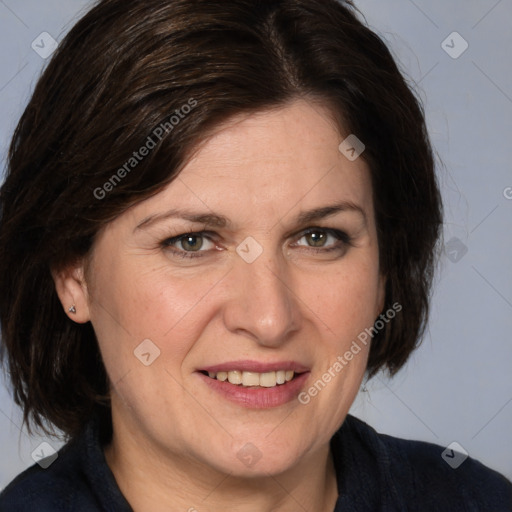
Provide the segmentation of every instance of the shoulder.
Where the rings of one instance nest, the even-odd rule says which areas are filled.
[[[80,503],[88,501],[85,481],[80,471],[77,442],[71,441],[59,451],[57,459],[45,469],[36,463],[16,477],[3,491],[0,495],[0,512],[21,512],[37,510],[39,512],[52,512],[74,510],[87,510]],[[97,508],[90,508],[91,512]]]
[[[59,450],[57,458],[49,465],[41,463],[46,469],[36,464],[25,471],[12,481],[0,495],[0,512],[64,512],[97,512],[105,510],[114,510],[118,512],[132,512],[131,507],[122,494],[105,459],[102,446],[106,441],[105,432],[100,425],[100,417],[93,416],[83,429],[82,433],[72,440]]]
[[[454,448],[450,449],[434,444],[425,442],[405,440],[385,435],[379,435],[381,442],[386,446],[391,457],[390,471],[401,481],[402,485],[407,486],[415,496],[423,498],[434,504],[449,501],[459,504],[467,504],[472,506],[466,510],[512,511],[512,484],[504,476]]]
[[[443,505],[440,510],[489,511],[498,512],[512,511],[512,483],[502,475],[463,453],[436,444],[426,442],[406,440],[384,434],[377,433],[374,429],[362,421],[349,415],[343,427],[347,430],[350,436],[359,438],[359,444],[377,463],[381,472],[386,472],[398,495],[406,497],[406,501],[416,502],[432,507]]]

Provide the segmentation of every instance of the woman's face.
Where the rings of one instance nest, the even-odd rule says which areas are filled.
[[[363,378],[369,347],[363,345],[348,363],[344,355],[361,332],[372,326],[384,304],[384,281],[379,272],[378,249],[369,170],[361,158],[351,161],[337,149],[342,139],[325,110],[301,100],[280,109],[240,118],[223,126],[200,150],[171,184],[157,195],[133,207],[107,226],[96,241],[87,274],[88,317],[93,325],[112,386],[112,405],[115,429],[126,431],[144,450],[166,457],[199,462],[219,471],[244,475],[278,474],[325,447],[346,416]],[[339,356],[346,360],[342,370],[332,370]],[[307,392],[317,381],[316,394]],[[331,367],[331,378],[322,377]]]

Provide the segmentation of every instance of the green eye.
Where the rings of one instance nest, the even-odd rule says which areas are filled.
[[[342,251],[346,250],[348,245],[351,245],[352,238],[346,233],[337,229],[312,227],[302,232],[300,236],[291,246],[305,248],[310,248],[313,253],[328,253],[331,251]],[[212,240],[215,236],[215,233],[204,231],[202,232],[192,232],[186,233],[167,239],[162,242],[162,246],[181,258],[198,258],[206,255],[216,246]],[[305,244],[300,242],[305,239]]]
[[[304,235],[310,245],[316,247],[323,247],[327,239],[327,235],[324,233],[320,231],[310,231],[310,232],[305,235]]]
[[[203,237],[200,235],[193,234],[189,235],[186,235],[180,240],[181,246],[185,251],[197,251],[201,249],[203,245]]]
[[[304,239],[308,247],[315,248],[326,248],[322,252],[343,248],[345,246],[350,244],[352,240],[350,236],[346,233],[337,229],[317,228],[311,228],[301,234],[303,235],[297,241]],[[298,246],[303,246],[304,244],[297,243]],[[332,242],[328,243],[330,238]]]
[[[210,237],[206,236],[208,232],[198,232],[196,233],[187,233],[171,238],[165,240],[162,244],[163,247],[169,249],[177,255],[184,258],[190,258],[203,256],[208,250],[213,248],[213,243]],[[210,248],[207,244],[211,244]]]

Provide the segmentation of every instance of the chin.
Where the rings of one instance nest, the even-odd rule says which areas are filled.
[[[229,443],[216,442],[213,438],[208,450],[204,445],[192,450],[196,459],[204,469],[208,468],[219,473],[242,478],[254,478],[274,476],[284,473],[297,464],[307,451],[302,442],[298,440],[293,444],[282,440],[271,442],[260,432],[252,437],[253,441],[247,441],[248,436],[231,438]]]
[[[276,453],[271,456],[261,455],[261,458],[256,457],[252,460],[248,458],[241,462],[237,457],[235,462],[231,462],[224,470],[236,477],[249,479],[266,478],[270,476],[277,476],[286,472],[295,466],[298,461],[298,457],[293,457],[283,453],[281,454]]]
[[[281,474],[294,467],[304,455],[305,451],[300,442],[290,443],[290,440],[285,441],[281,440],[279,443],[271,442],[260,434],[260,437],[255,436],[255,442],[245,442],[235,441],[231,449],[232,456],[228,460],[228,470],[241,477],[254,478]]]

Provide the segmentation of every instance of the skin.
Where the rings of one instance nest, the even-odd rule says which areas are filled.
[[[121,490],[136,511],[184,510],[211,511],[296,511],[299,502],[308,512],[333,510],[337,495],[334,467],[329,450],[330,439],[343,422],[363,380],[369,346],[362,351],[305,406],[297,400],[269,409],[248,409],[232,403],[208,387],[195,371],[202,367],[243,358],[265,362],[295,360],[307,366],[311,372],[303,389],[309,388],[346,351],[360,332],[370,327],[383,309],[385,278],[379,271],[378,247],[369,170],[362,157],[350,162],[337,148],[346,135],[341,135],[326,108],[300,99],[274,110],[233,119],[220,128],[203,144],[173,182],[155,196],[125,211],[99,234],[89,259],[54,276],[64,310],[74,303],[78,313],[69,315],[75,322],[92,322],[112,386],[113,441],[104,451]],[[172,208],[225,215],[233,225],[215,228],[171,217],[136,229],[147,218]],[[296,224],[298,213],[348,200],[364,211],[346,210],[307,224]],[[173,247],[177,254],[200,246],[201,257],[188,259],[173,253],[164,240],[205,229],[216,235],[193,241],[194,245],[176,241]],[[160,350],[160,356],[146,367],[133,354],[143,339],[150,339]],[[239,256],[235,248],[250,235],[264,250],[250,265]],[[262,457],[250,468],[236,455],[248,442],[257,447]],[[349,245],[320,229],[339,229],[353,237]],[[323,236],[323,247],[304,231],[313,226]],[[335,247],[331,252],[315,252]]]

